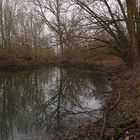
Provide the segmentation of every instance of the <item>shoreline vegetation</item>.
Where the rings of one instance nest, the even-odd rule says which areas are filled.
[[[122,61],[119,59],[114,58],[110,60],[111,59],[101,60],[95,60],[89,61],[91,60],[85,61],[83,61],[81,57],[81,60],[66,60],[64,57],[64,60],[59,58],[58,56],[52,56],[54,57],[50,59],[46,58],[40,58],[42,59],[27,57],[11,58],[12,57],[2,58],[0,55],[0,71],[7,70],[30,70],[40,68],[46,66],[51,66],[49,65],[64,67],[68,68],[71,67],[82,69],[92,70],[96,70],[105,71],[105,72],[113,69],[117,69],[123,65],[124,65],[123,61]]]

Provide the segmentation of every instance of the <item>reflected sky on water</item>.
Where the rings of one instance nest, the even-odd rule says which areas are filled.
[[[0,139],[3,140],[48,140],[57,133],[68,129],[72,130],[84,122],[95,121],[99,119],[103,115],[99,110],[108,98],[109,94],[112,90],[109,82],[106,77],[102,74],[94,72],[83,71],[74,69],[63,69],[55,67],[45,68],[40,70],[19,72],[0,72]]]

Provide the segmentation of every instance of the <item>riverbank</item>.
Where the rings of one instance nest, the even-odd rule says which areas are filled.
[[[97,122],[89,124],[82,126],[82,133],[78,132],[83,135],[81,136],[80,134],[77,138],[77,140],[82,140],[83,137],[87,138],[90,140],[94,139],[107,140],[140,140],[140,79],[139,68],[136,70],[129,70],[124,66],[123,66],[118,69],[112,71],[111,68],[108,74],[109,78],[112,82],[114,91],[113,91],[111,99],[108,101],[104,107],[103,112],[103,118]]]
[[[31,59],[32,60],[22,59],[0,59],[0,71],[20,71],[29,70],[38,69],[46,65],[46,63],[41,61],[35,61]]]
[[[139,70],[140,68],[137,67],[137,70],[129,70],[126,68],[120,69],[120,71],[116,73],[116,75],[112,77],[112,81],[114,77],[114,86],[115,84],[114,90],[115,88],[114,95],[111,103],[109,104],[113,104],[118,98],[119,95],[120,97],[120,98],[118,102],[109,113],[108,116],[108,124],[114,129],[108,129],[108,133],[109,131],[113,138],[116,139],[135,140],[139,140],[140,138],[140,77]]]
[[[16,65],[12,64],[8,64],[6,65],[0,65],[0,71],[20,71],[29,70],[38,69],[46,65],[42,64],[22,64]]]
[[[13,59],[8,58],[10,59],[0,59],[0,70],[3,71],[8,71],[12,70],[16,71],[20,70],[20,71],[24,70],[28,70],[37,69],[46,66],[50,65],[62,67],[69,68],[76,68],[86,70],[97,70],[101,72],[109,73],[115,71],[120,68],[123,65],[122,61],[115,59],[117,60],[108,60],[96,61],[91,63],[85,62],[78,62],[60,61],[54,61],[54,60],[47,62],[49,61],[42,60],[44,61],[29,59],[31,58],[19,58]]]

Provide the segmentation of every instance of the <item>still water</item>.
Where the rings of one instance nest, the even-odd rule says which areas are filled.
[[[105,102],[107,100],[112,89],[111,84],[104,75],[96,72],[92,72],[84,71],[73,69],[63,69],[56,67],[49,68],[45,68],[40,70],[19,72],[0,72],[0,140],[49,140],[57,133],[69,129],[70,133],[74,135],[74,130],[77,126],[87,122],[94,121],[98,120],[102,115],[102,112],[98,110],[100,110]]]

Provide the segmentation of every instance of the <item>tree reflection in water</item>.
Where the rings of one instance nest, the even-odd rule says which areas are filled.
[[[94,121],[101,117],[101,112],[96,110],[102,107],[102,105],[107,98],[104,91],[110,92],[111,90],[110,86],[106,80],[104,76],[97,73],[88,72],[72,69],[69,70],[56,68],[48,68],[50,69],[45,69],[27,72],[21,72],[17,73],[13,72],[1,72],[0,75],[0,139],[5,140],[19,139],[26,138],[37,138],[42,140],[42,137],[49,137],[57,132],[61,132],[65,129],[69,129],[75,127],[84,121],[88,121],[90,120]]]

